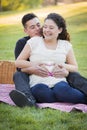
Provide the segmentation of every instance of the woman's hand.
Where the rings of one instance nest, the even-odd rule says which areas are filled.
[[[67,77],[69,73],[62,65],[59,65],[55,64],[53,68],[52,72],[49,72],[49,71],[46,66],[46,64],[40,63],[36,63],[32,62],[31,64],[33,64],[31,66],[26,68],[22,68],[21,71],[29,74],[34,74],[38,76],[44,77],[53,76],[57,78],[60,78]]]
[[[29,74],[33,74],[43,77],[47,77],[48,75],[48,71],[44,64],[40,63],[33,63],[33,61],[31,67],[23,68],[22,67],[21,71]]]
[[[62,78],[67,77],[69,73],[67,69],[62,65],[59,65],[55,64],[54,69],[52,71],[52,75],[57,78]]]

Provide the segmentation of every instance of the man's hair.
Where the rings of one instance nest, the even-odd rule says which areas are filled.
[[[38,16],[36,16],[36,15],[32,13],[27,13],[29,14],[24,15],[22,19],[22,25],[25,27],[27,21],[28,21]]]

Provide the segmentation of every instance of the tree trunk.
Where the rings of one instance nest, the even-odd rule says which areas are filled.
[[[2,11],[2,7],[1,0],[0,1],[0,13]]]
[[[58,0],[54,0],[54,5],[57,5]]]

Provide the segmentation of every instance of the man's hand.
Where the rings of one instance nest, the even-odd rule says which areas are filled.
[[[52,72],[52,75],[57,78],[60,78],[67,77],[69,73],[66,68],[65,69],[62,65],[58,65],[56,63]]]

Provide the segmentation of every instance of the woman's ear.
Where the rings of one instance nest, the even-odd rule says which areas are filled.
[[[63,29],[61,28],[59,28],[59,35],[61,33]]]

